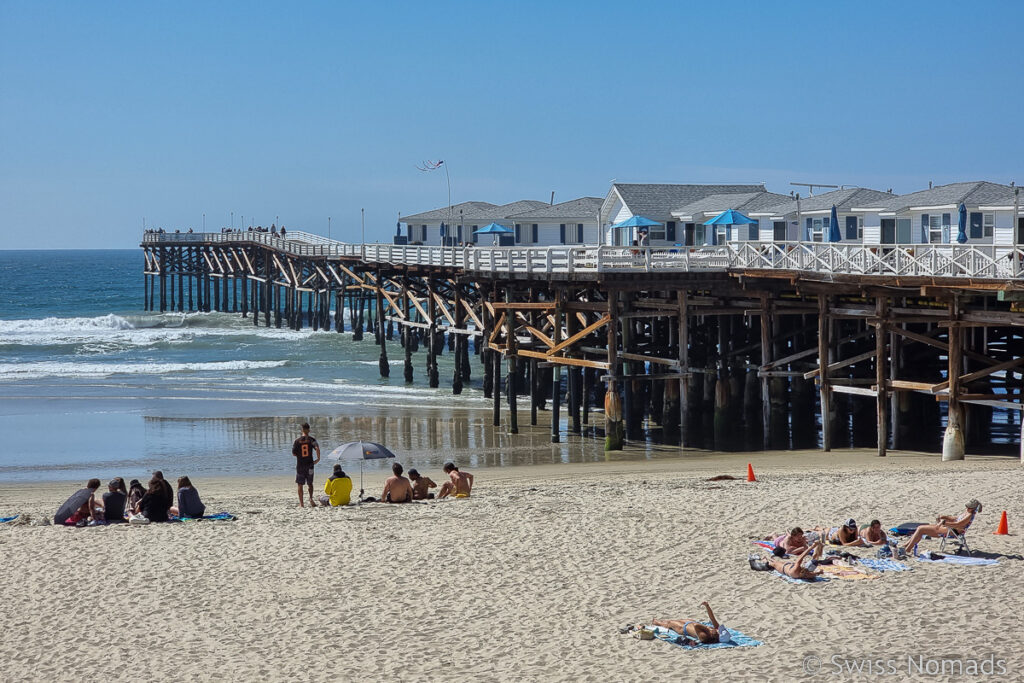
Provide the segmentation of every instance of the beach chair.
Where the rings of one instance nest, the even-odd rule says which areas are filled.
[[[974,519],[972,518],[969,524],[961,532],[954,529],[948,529],[946,533],[941,540],[939,552],[943,552],[947,541],[956,546],[955,554],[959,555],[962,551],[966,551],[966,556],[972,556],[972,552],[968,544],[966,537],[967,532],[973,523]]]

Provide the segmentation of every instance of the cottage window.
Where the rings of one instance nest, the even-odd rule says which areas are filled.
[[[983,233],[984,237],[992,237],[994,233],[994,226],[995,218],[993,213],[985,213],[984,216],[983,229]]]
[[[823,242],[824,236],[824,232],[828,229],[829,217],[825,217],[823,218],[816,218],[812,220],[811,235],[811,240],[814,242]]]
[[[942,215],[928,215],[928,241],[934,244],[943,242],[943,236]]]
[[[656,226],[652,226],[650,227],[648,236],[649,240],[665,240],[666,236],[665,225],[658,225]]]

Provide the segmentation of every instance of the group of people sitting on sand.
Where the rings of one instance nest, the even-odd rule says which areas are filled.
[[[416,469],[410,469],[407,476],[403,476],[404,468],[399,462],[392,465],[393,475],[386,480],[383,491],[379,500],[372,497],[362,498],[362,502],[407,503],[415,501],[449,497],[462,498],[469,497],[475,479],[471,473],[460,471],[452,462],[444,464],[443,470],[450,480],[443,483],[436,495],[429,490],[439,487],[433,480],[420,474]],[[324,484],[324,494],[319,496],[319,502],[322,507],[335,507],[349,505],[351,501],[352,481],[339,464],[335,464],[331,476]]]
[[[407,503],[419,500],[435,499],[435,494],[428,489],[437,488],[437,484],[428,477],[424,477],[415,469],[410,469],[408,478],[403,475],[404,468],[400,463],[394,463],[392,467],[393,475],[386,480],[380,501],[386,503]],[[470,473],[460,471],[452,462],[443,464],[443,470],[449,479],[441,485],[436,495],[437,500],[451,496],[455,498],[466,498],[470,496],[475,477]]]
[[[964,512],[957,515],[939,515],[935,523],[917,526],[910,538],[901,545],[889,538],[878,519],[874,520],[867,526],[859,527],[853,518],[847,519],[842,525],[835,527],[816,527],[806,532],[801,527],[795,527],[787,534],[782,534],[766,539],[773,542],[774,550],[770,556],[751,556],[750,561],[751,568],[757,570],[774,570],[786,576],[798,579],[813,579],[822,573],[816,565],[832,563],[833,557],[823,558],[823,551],[826,544],[845,547],[861,547],[884,546],[890,548],[896,559],[903,559],[909,554],[917,554],[917,546],[924,537],[942,538],[953,532],[962,535],[974,520],[976,514],[982,510],[982,504],[975,498],[966,503]],[[849,553],[840,553],[840,558],[848,557]]]
[[[165,522],[173,518],[202,518],[205,513],[205,506],[200,499],[198,491],[187,476],[178,477],[177,506],[173,489],[161,471],[155,471],[145,488],[137,479],[131,480],[127,488],[123,478],[117,476],[108,483],[108,490],[100,496],[96,495],[102,483],[95,478],[89,480],[84,488],[75,492],[62,504],[54,516],[54,523],[59,525],[80,526],[95,526],[113,523],[147,524],[153,522]]]

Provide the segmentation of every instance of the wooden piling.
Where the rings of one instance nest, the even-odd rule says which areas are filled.
[[[605,452],[622,450],[624,442],[624,426],[622,422],[622,406],[619,396],[619,379],[621,372],[619,365],[617,350],[618,342],[617,335],[619,323],[618,298],[618,290],[612,289],[608,290],[607,309],[608,314],[606,359],[608,364],[608,374],[607,389],[604,402],[605,412]]]
[[[830,333],[828,298],[823,294],[818,294],[818,334],[819,398],[820,402],[822,450],[828,453],[831,449],[830,391],[828,379],[829,347],[829,331]]]
[[[886,339],[887,299],[880,295],[876,298],[875,325],[875,379],[877,387],[876,399],[877,443],[877,456],[884,457],[887,453],[887,439],[888,433],[886,421],[887,415],[887,398],[886,383],[887,379],[886,364]]]

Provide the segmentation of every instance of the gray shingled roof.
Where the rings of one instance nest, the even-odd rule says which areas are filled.
[[[548,206],[550,205],[546,202],[535,200],[522,200],[502,205],[493,209],[493,218],[490,219],[495,221],[507,218],[514,215]]]
[[[963,203],[967,206],[992,205],[1013,205],[1013,187],[984,181],[974,181],[949,184],[922,191],[890,198],[886,208],[896,211],[905,210],[912,206],[939,206]]]
[[[673,210],[693,203],[705,197],[717,194],[754,193],[766,191],[763,185],[704,185],[682,184],[642,184],[614,183],[613,185],[633,215],[641,215],[654,220],[670,219]]]
[[[516,220],[535,219],[591,219],[595,218],[604,199],[592,197],[584,197],[552,205],[545,205],[535,209],[507,216]]]
[[[460,210],[463,210],[463,219],[475,218],[479,215],[497,206],[487,202],[469,201],[451,206],[451,215],[457,220]],[[402,217],[401,222],[407,223],[421,221],[447,220],[449,215],[449,207],[445,206],[440,208],[429,211]]]
[[[784,195],[763,191],[765,192],[718,194],[708,196],[672,212],[676,216],[694,216],[699,213],[710,212],[719,212],[731,209],[748,214],[768,210],[789,198]]]
[[[800,211],[814,211],[829,210],[834,204],[838,211],[846,211],[854,207],[865,208],[887,207],[896,196],[888,193],[866,188],[845,188],[800,199]],[[784,215],[798,211],[796,199],[787,198],[784,202],[768,209],[777,215]]]

